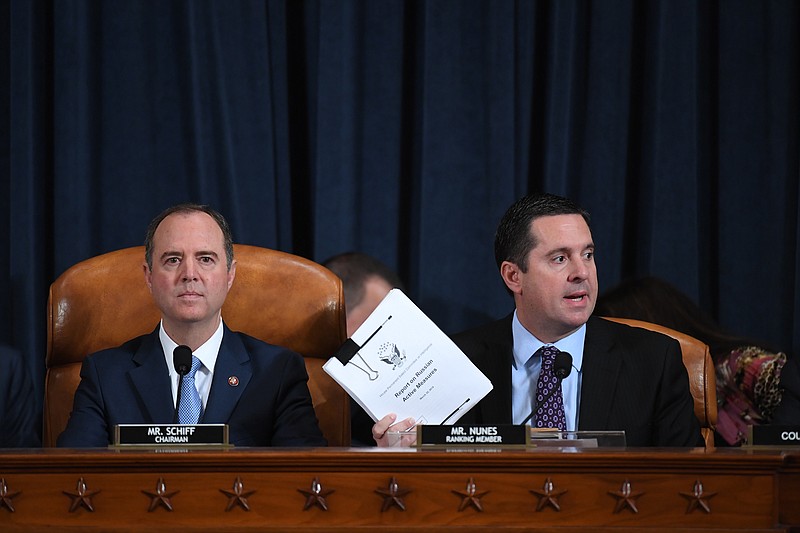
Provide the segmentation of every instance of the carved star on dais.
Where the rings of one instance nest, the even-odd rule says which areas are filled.
[[[11,513],[15,512],[15,510],[12,499],[21,494],[21,491],[12,492],[9,488],[4,477],[0,481],[0,508],[6,507]]]
[[[686,512],[687,514],[696,509],[702,509],[705,513],[709,514],[711,513],[709,500],[718,493],[714,492],[705,492],[701,482],[698,478],[694,484],[692,492],[689,493],[685,492],[680,492],[680,494],[689,500]]]
[[[244,491],[241,477],[237,476],[233,484],[233,490],[231,491],[223,489],[220,489],[221,492],[228,496],[228,501],[226,511],[230,511],[236,504],[240,505],[245,511],[250,511],[249,505],[246,498],[250,496],[257,491],[255,490]]]
[[[476,484],[471,476],[466,485],[465,491],[460,491],[452,490],[452,492],[461,496],[462,500],[458,509],[459,512],[463,511],[466,507],[471,506],[475,507],[479,512],[483,512],[481,498],[491,491],[486,491],[478,493]]]
[[[89,511],[94,513],[92,498],[102,491],[98,490],[88,490],[88,489],[83,477],[80,477],[76,485],[76,492],[61,491],[72,499],[69,512],[75,512],[79,507],[83,507]]]
[[[336,491],[329,489],[323,489],[323,487],[316,476],[312,482],[310,490],[302,489],[296,489],[307,497],[304,507],[304,511],[309,509],[311,506],[315,505],[319,506],[322,510],[326,511],[328,510],[326,497]]]
[[[405,511],[405,504],[403,500],[403,497],[412,491],[409,489],[401,489],[395,477],[391,477],[387,488],[379,488],[374,491],[383,496],[384,500],[382,505],[381,512],[384,512],[393,506],[397,506],[400,510]]]
[[[172,497],[181,491],[175,491],[167,494],[166,485],[164,481],[160,476],[156,485],[156,491],[153,492],[142,490],[143,493],[151,498],[150,504],[147,512],[152,512],[160,505],[167,509],[167,511],[173,511],[171,500]]]
[[[531,493],[538,496],[539,500],[536,509],[537,513],[547,506],[553,507],[556,511],[560,511],[560,506],[557,499],[568,491],[563,489],[556,490],[551,478],[547,477],[545,481],[542,490],[530,490]]]
[[[636,505],[636,500],[645,493],[639,492],[633,492],[631,482],[626,479],[619,491],[609,491],[608,493],[618,499],[613,513],[618,513],[622,510],[627,507],[634,513],[638,513],[638,509]]]

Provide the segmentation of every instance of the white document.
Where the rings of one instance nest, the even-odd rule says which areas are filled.
[[[390,413],[396,413],[399,421],[412,416],[418,424],[453,424],[492,389],[492,383],[443,332],[399,289],[393,289],[335,356],[328,360],[323,367],[375,421]]]

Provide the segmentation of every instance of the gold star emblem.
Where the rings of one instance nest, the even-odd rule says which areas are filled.
[[[171,503],[171,498],[180,491],[175,491],[167,494],[165,481],[160,477],[156,485],[156,489],[155,493],[153,492],[142,490],[143,493],[151,498],[150,504],[147,512],[153,512],[160,504],[170,512],[174,510]]]
[[[539,500],[536,509],[537,513],[549,505],[557,511],[560,511],[560,506],[557,499],[562,495],[568,491],[566,490],[555,490],[554,485],[549,476],[545,481],[542,490],[530,490],[530,492],[538,496]]]
[[[230,511],[237,503],[246,511],[251,511],[246,498],[256,492],[255,490],[243,491],[243,483],[240,477],[238,475],[234,482],[232,492],[221,488],[220,491],[228,496],[228,501],[226,511]]]
[[[326,511],[328,510],[326,497],[334,492],[334,490],[324,489],[320,483],[318,478],[316,476],[312,482],[310,490],[302,489],[296,489],[300,492],[306,495],[306,501],[304,507],[304,511],[309,509],[313,505],[319,506],[322,510]]]
[[[384,512],[393,506],[397,506],[400,510],[405,511],[405,505],[402,497],[411,492],[409,489],[401,489],[394,476],[390,480],[387,488],[379,488],[374,491],[383,496],[384,500],[382,505],[381,512]]]
[[[470,505],[476,508],[480,512],[482,512],[482,505],[480,499],[491,491],[485,491],[478,494],[476,483],[475,485],[474,480],[471,476],[466,485],[465,491],[460,491],[452,490],[452,492],[461,496],[462,496],[462,500],[459,506],[458,511],[460,512]]]
[[[710,506],[708,500],[717,494],[716,492],[705,492],[702,484],[699,479],[695,481],[692,492],[688,493],[684,492],[679,493],[689,500],[686,512],[687,514],[698,508],[703,510],[707,514],[711,514]]]
[[[69,512],[75,512],[79,507],[83,507],[92,513],[94,511],[92,501],[93,496],[94,496],[100,492],[99,490],[88,490],[88,489],[83,477],[78,480],[76,487],[76,492],[61,491],[72,499]]]
[[[615,492],[609,491],[609,494],[618,499],[615,508],[614,513],[618,513],[623,509],[627,507],[628,508],[635,513],[638,513],[638,509],[636,505],[636,499],[637,499],[644,494],[641,492],[633,492],[631,483],[626,479],[622,485],[620,490]]]
[[[10,512],[15,512],[12,500],[21,493],[20,491],[14,492],[10,491],[4,478],[0,479],[0,508],[6,507]]]

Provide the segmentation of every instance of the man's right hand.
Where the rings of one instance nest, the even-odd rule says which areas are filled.
[[[415,426],[415,420],[412,418],[407,418],[399,422],[394,423],[397,417],[393,412],[385,416],[375,423],[372,429],[372,435],[378,447],[388,447],[392,445],[389,441],[389,432],[403,432]],[[415,435],[414,438],[407,439],[401,438],[401,446],[406,447],[412,445],[416,440]]]

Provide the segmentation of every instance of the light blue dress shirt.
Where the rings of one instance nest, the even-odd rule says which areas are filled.
[[[518,319],[515,310],[512,322],[513,348],[512,375],[512,419],[515,424],[521,424],[535,409],[535,392],[541,365],[541,357],[532,355],[545,344],[524,328]],[[556,342],[555,346],[560,350],[569,353],[572,357],[572,370],[562,383],[562,390],[567,426],[567,430],[574,431],[578,425],[578,414],[580,402],[580,389],[582,373],[582,362],[586,328],[585,324],[572,334]]]

